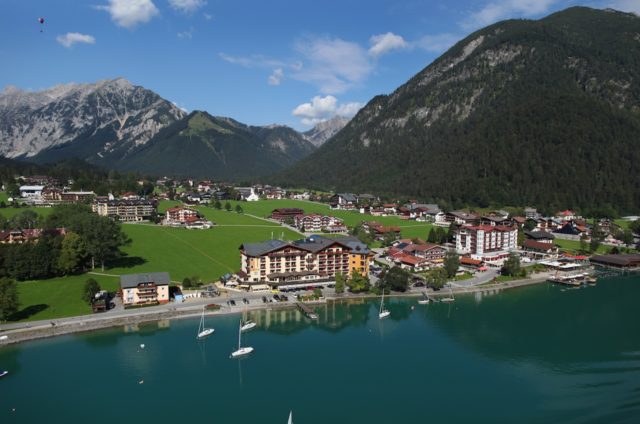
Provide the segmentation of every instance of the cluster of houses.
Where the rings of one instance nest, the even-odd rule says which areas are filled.
[[[162,222],[163,225],[174,227],[183,227],[189,229],[207,229],[212,227],[213,223],[205,219],[197,210],[186,207],[177,206],[179,207],[170,208],[166,210],[164,219]]]
[[[315,213],[305,214],[304,210],[299,208],[279,208],[272,211],[270,218],[284,224],[291,225],[302,232],[313,233],[345,233],[349,230],[341,219],[333,216]]]
[[[39,228],[33,229],[15,229],[4,231],[0,231],[0,244],[21,244],[27,242],[34,242],[40,238],[44,230]],[[66,235],[66,229],[64,228],[48,229],[47,232],[62,236]]]

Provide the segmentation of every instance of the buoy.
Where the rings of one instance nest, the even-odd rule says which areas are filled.
[[[144,382],[144,380],[140,380],[139,383],[139,384],[143,384]]]
[[[145,344],[140,344],[140,348],[143,349],[145,348]]]

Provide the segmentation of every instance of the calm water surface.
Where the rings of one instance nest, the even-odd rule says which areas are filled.
[[[337,423],[448,423],[459,422],[492,423],[589,423],[640,422],[640,277],[601,280],[596,286],[571,291],[547,284],[489,295],[458,296],[454,304],[417,305],[415,300],[389,300],[390,318],[380,323],[376,301],[319,307],[320,321],[312,324],[296,311],[259,311],[250,315],[260,325],[242,339],[256,350],[253,355],[242,360],[228,359],[237,342],[238,315],[208,319],[217,332],[204,342],[194,340],[199,320],[183,320],[55,338],[0,349],[0,367],[12,373],[0,380],[0,423],[94,423],[139,422],[168,423],[184,422],[285,424],[292,408],[296,424]]]

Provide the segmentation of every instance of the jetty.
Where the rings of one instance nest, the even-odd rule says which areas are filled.
[[[318,319],[318,315],[307,305],[301,302],[297,302],[296,305],[309,319],[316,320]]]

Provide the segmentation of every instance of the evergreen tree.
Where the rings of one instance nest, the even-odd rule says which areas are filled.
[[[97,281],[92,278],[90,278],[85,281],[82,298],[85,302],[91,304],[95,298],[95,296],[101,289]]]
[[[455,277],[459,267],[459,257],[455,250],[451,249],[445,254],[444,263],[444,268],[446,272],[448,278],[452,278]]]
[[[5,321],[18,311],[19,305],[19,301],[16,282],[14,280],[7,278],[0,278],[0,320]]]

